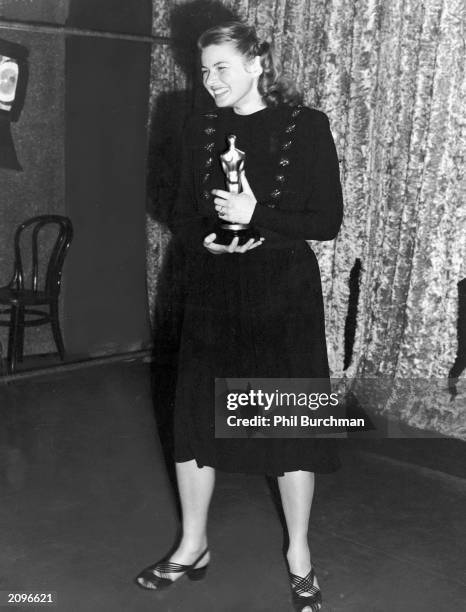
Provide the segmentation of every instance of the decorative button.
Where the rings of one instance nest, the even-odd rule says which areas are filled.
[[[275,180],[279,183],[284,183],[285,181],[285,176],[281,174],[277,174],[279,175],[276,175]]]
[[[204,149],[209,152],[211,152],[215,146],[215,144],[214,142],[210,142],[204,146]]]
[[[279,164],[281,167],[285,167],[289,165],[290,162],[288,158],[283,157],[283,158],[280,159]]]
[[[277,206],[275,202],[268,202],[266,205],[267,207],[272,208],[276,208],[276,206]]]
[[[285,131],[288,134],[292,133],[295,129],[297,124],[293,123],[288,126],[287,127]]]
[[[293,117],[291,118],[296,118],[301,112],[302,108],[303,107],[299,106],[298,107],[294,109],[291,116]]]
[[[209,126],[205,128],[204,131],[205,134],[210,135],[216,132],[215,127]]]
[[[289,141],[285,141],[287,142],[283,143],[282,147],[281,147],[283,151],[284,151],[288,150],[291,146],[292,145],[292,141],[291,140]]]
[[[203,192],[203,198],[205,199],[209,199],[210,197],[209,191],[205,190]]]
[[[273,190],[270,194],[272,198],[276,199],[280,198],[281,194],[281,190],[277,189]]]
[[[210,176],[210,173],[208,172],[206,172],[203,177],[203,183],[205,183],[209,180]]]
[[[218,115],[214,113],[209,113],[205,114],[205,117],[210,119],[214,119],[217,118]]]
[[[207,168],[210,168],[212,166],[213,162],[213,158],[211,157],[207,158],[207,159],[205,163],[205,167]]]

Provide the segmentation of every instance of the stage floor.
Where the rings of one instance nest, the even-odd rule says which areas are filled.
[[[88,366],[0,384],[0,448],[1,592],[56,592],[57,606],[26,606],[21,609],[50,609],[62,612],[207,612],[289,612],[292,608],[282,553],[283,531],[277,513],[274,489],[264,477],[219,473],[210,513],[211,566],[204,582],[193,583],[184,579],[164,593],[139,590],[132,580],[141,569],[161,557],[171,547],[177,532],[176,506],[158,435],[170,413],[160,408],[172,381],[170,373],[139,360]],[[464,609],[466,598],[466,479],[367,452],[353,440],[342,447],[343,468],[335,474],[317,476],[310,532],[311,549],[324,600],[323,612],[454,612]]]

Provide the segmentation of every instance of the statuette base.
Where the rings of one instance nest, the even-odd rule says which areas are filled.
[[[235,237],[239,238],[238,246],[241,246],[251,239],[257,241],[261,238],[260,234],[254,226],[247,224],[230,224],[223,222],[217,224],[213,230],[216,235],[215,243],[223,245],[229,245]]]

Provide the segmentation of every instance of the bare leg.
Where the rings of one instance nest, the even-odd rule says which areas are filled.
[[[290,570],[294,574],[303,577],[307,575],[311,568],[311,556],[308,541],[308,532],[310,513],[313,497],[315,480],[313,472],[303,471],[292,471],[278,477],[278,484],[289,537],[289,545],[287,553],[287,558]],[[311,608],[306,606],[302,612],[312,612]],[[314,586],[318,587],[318,579],[314,578]]]
[[[207,465],[199,469],[195,460],[175,464],[182,511],[182,536],[178,549],[168,558],[171,562],[183,564],[190,564],[207,548],[207,524],[208,512],[215,482],[215,470]],[[209,552],[199,562],[195,567],[204,567],[209,561]],[[172,580],[181,577],[180,572],[168,575]]]

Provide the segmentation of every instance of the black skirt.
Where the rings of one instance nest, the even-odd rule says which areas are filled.
[[[289,244],[268,248],[264,245],[245,253],[214,255],[207,252],[190,253],[185,266],[185,304],[179,357],[174,419],[174,460],[180,462],[195,459],[199,467],[208,466],[228,472],[257,473],[277,476],[289,471],[304,470],[320,473],[333,472],[340,467],[336,438],[239,438],[228,439],[215,437],[214,386],[215,378],[329,378],[329,371],[326,346],[323,302],[319,268],[315,255],[305,241],[294,241]]]

